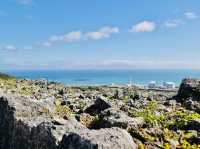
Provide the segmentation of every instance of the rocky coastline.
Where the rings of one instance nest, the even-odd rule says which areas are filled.
[[[0,149],[112,149],[176,149],[195,149],[200,148],[200,79],[183,79],[178,91],[161,91],[140,89],[134,86],[130,87],[95,86],[75,87],[70,87],[59,83],[37,80],[29,80],[16,78],[0,73]]]

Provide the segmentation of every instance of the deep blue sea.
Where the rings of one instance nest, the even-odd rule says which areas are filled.
[[[186,77],[191,77],[200,78],[200,70],[47,70],[42,71],[40,70],[36,71],[36,70],[32,71],[24,70],[16,71],[5,71],[5,72],[15,76],[30,79],[46,79],[50,81],[57,81],[63,83],[67,85],[111,85],[112,83],[119,84],[125,84],[129,83],[130,78],[131,79],[133,83],[138,84],[145,85],[149,83],[151,81],[156,81],[160,84],[167,81],[171,81],[179,85],[182,79]]]

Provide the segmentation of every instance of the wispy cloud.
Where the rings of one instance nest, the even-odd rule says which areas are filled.
[[[4,45],[6,46],[2,46],[1,45],[0,50],[16,50],[18,48],[16,46],[12,45]]]
[[[51,47],[52,45],[52,43],[47,41],[48,42],[43,42],[38,45],[46,47]]]
[[[96,31],[92,32],[86,32],[84,33],[79,30],[77,31],[73,31],[65,34],[57,35],[50,36],[47,40],[36,42],[36,43],[29,46],[25,46],[25,45],[21,47],[20,49],[29,50],[31,50],[35,48],[47,47],[51,47],[54,45],[65,43],[69,43],[87,40],[98,40],[104,38],[109,38],[113,34],[119,33],[119,28],[117,27],[110,27],[106,26],[108,27],[103,27],[100,29]],[[18,48],[17,48],[13,45],[6,45],[8,46],[4,46],[0,47],[0,50],[4,49],[7,50],[15,50],[20,48]]]
[[[155,30],[156,28],[156,23],[151,21],[144,21],[142,22],[141,22],[135,25],[133,25],[129,31],[132,32],[151,32]]]
[[[113,34],[119,33],[119,28],[117,27],[113,27],[105,26],[107,27],[102,27],[102,28],[96,31],[90,32],[84,32],[86,33],[79,31],[73,31],[65,34],[59,35],[54,35],[50,37],[49,38],[49,39],[43,42],[39,43],[39,45],[47,47],[50,47],[55,44],[62,43],[70,43],[79,41],[84,40],[98,40],[104,38],[108,38]]]
[[[185,12],[184,14],[187,19],[196,19],[198,16],[193,12]]]
[[[85,34],[85,38],[88,39],[96,40],[104,38],[108,38],[113,34],[119,33],[119,28],[117,27],[112,27],[106,26],[108,27],[104,27],[98,30],[99,31],[89,32]]]
[[[183,24],[182,20],[174,19],[175,20],[170,20],[166,21],[164,25],[166,26],[164,27],[171,28],[175,28],[181,25],[182,24]]]
[[[51,43],[58,42],[68,42],[66,43],[77,41],[81,39],[82,33],[81,31],[75,31],[62,35],[56,35],[52,36],[49,38],[49,42],[53,42]]]
[[[38,46],[39,44],[39,46],[50,47],[55,44],[62,43],[69,43],[81,40],[82,34],[82,32],[80,31],[74,31],[61,35],[55,35],[51,36],[48,40],[43,42],[39,42]]]
[[[166,69],[171,68],[185,68],[185,66],[189,68],[192,66],[192,63],[184,62],[186,61],[172,60],[135,60],[117,59],[109,59],[111,60],[107,60],[95,62],[85,65],[89,67],[102,68],[128,68],[135,69],[148,68],[152,69],[153,68],[162,68]]]

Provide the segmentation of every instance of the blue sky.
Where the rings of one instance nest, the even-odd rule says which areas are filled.
[[[200,69],[200,1],[198,0],[138,0],[2,0],[0,6],[0,69],[64,69],[95,68],[99,69],[110,68],[143,69]]]

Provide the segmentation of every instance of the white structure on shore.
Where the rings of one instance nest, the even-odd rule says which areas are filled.
[[[175,89],[175,87],[176,87],[174,82],[163,82],[163,86],[167,89]]]
[[[132,87],[133,83],[132,82],[132,77],[131,79],[130,77],[129,82],[127,85],[128,87]]]
[[[148,87],[151,88],[156,88],[157,87],[156,82],[157,81],[151,81],[150,83],[149,81]]]
[[[151,81],[150,83],[149,81],[148,88],[151,89],[163,89],[172,90],[176,88],[176,86],[174,82],[163,82],[163,84],[162,85],[158,85],[156,81]]]

